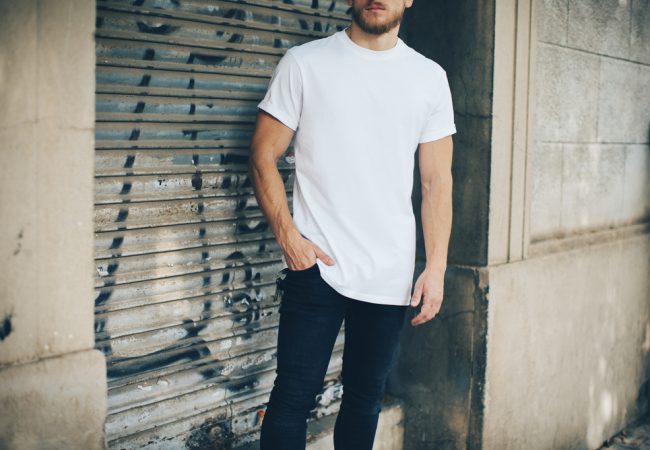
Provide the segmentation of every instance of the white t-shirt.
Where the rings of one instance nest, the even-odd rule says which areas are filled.
[[[451,96],[445,71],[436,63],[409,47],[399,38],[396,46],[387,50],[371,50],[356,44],[343,29],[329,36],[289,48],[275,68],[265,96],[258,106],[294,130],[295,174],[293,189],[293,220],[298,230],[335,260],[335,264],[330,266],[316,259],[322,278],[337,291],[347,297],[379,304],[408,305],[411,297],[415,264],[416,228],[411,199],[415,156],[418,144],[439,139],[456,132]]]

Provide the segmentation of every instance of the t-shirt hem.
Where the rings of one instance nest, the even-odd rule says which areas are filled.
[[[379,304],[402,306],[408,306],[410,303],[410,297],[407,299],[398,299],[394,297],[390,297],[363,293],[341,286],[335,282],[321,270],[320,273],[321,277],[334,289],[342,295],[358,300]]]
[[[425,133],[419,140],[419,143],[424,143],[437,140],[442,138],[453,134],[457,132],[455,125],[452,126],[433,131]]]
[[[275,117],[279,120],[284,124],[296,132],[297,126],[284,111],[276,107],[272,104],[267,101],[262,101],[256,106],[261,109],[262,109]]]

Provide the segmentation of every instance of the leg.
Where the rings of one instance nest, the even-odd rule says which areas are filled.
[[[299,271],[286,271],[286,279],[278,281],[278,286],[282,289],[277,348],[277,363],[276,376],[260,432],[260,450],[304,450],[306,445],[306,421],[310,412],[316,405],[316,397],[323,388],[324,379],[335,341],[345,314],[346,303],[320,276],[318,266]]]
[[[336,420],[334,432],[334,445],[336,450],[372,450],[380,411],[388,375],[395,361],[407,306],[377,304],[350,299],[345,318],[345,342],[342,373],[343,391],[341,406]]]

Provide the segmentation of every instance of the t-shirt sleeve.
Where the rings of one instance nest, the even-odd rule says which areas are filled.
[[[275,117],[294,131],[297,129],[302,109],[302,95],[303,89],[301,72],[296,59],[289,48],[279,61],[275,68],[270,80],[265,96],[257,106]]]
[[[451,94],[446,72],[443,71],[438,80],[433,106],[422,130],[418,142],[422,143],[437,140],[452,134],[456,133],[453,106]]]

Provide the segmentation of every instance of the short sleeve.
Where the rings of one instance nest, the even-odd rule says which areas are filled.
[[[452,134],[456,133],[453,106],[451,94],[446,72],[442,71],[441,77],[439,77],[432,109],[426,119],[418,142],[422,143],[437,140]]]
[[[289,48],[279,61],[275,68],[270,80],[265,96],[257,106],[275,117],[287,126],[295,131],[297,129],[301,113],[302,105],[302,79],[301,72],[296,59]]]

